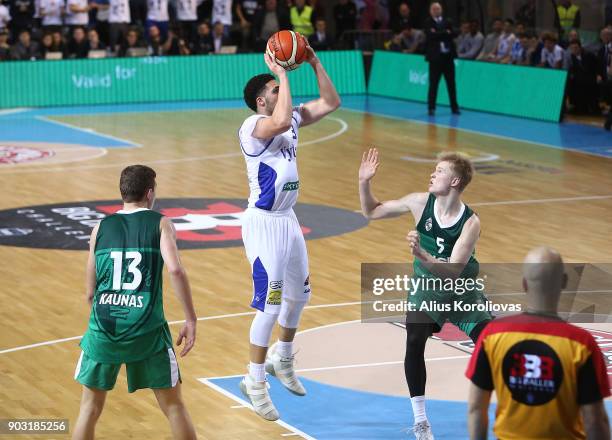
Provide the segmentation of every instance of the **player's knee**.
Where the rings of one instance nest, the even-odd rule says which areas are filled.
[[[296,301],[289,299],[284,299],[282,304],[280,313],[278,317],[278,321],[281,326],[285,328],[289,328],[293,329],[298,327],[300,318],[307,301]]]
[[[103,410],[104,405],[103,402],[99,402],[95,400],[91,400],[84,402],[81,406],[81,414],[85,417],[90,420],[97,420],[100,416]]]
[[[278,313],[273,313],[258,311],[252,323],[250,330],[250,343],[262,347],[268,347],[273,327],[278,317]]]

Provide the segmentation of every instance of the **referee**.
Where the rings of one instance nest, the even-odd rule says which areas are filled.
[[[458,115],[460,113],[456,95],[455,74],[455,69],[454,60],[457,56],[454,40],[456,36],[452,28],[451,23],[442,16],[442,8],[440,4],[436,2],[431,5],[430,10],[430,17],[426,20],[424,25],[426,36],[426,51],[425,56],[426,60],[429,64],[429,80],[428,103],[429,116],[433,116],[435,112],[439,81],[443,74],[447,85],[452,113]]]
[[[488,407],[494,389],[498,400],[494,430],[495,435],[499,440],[554,439],[585,439],[610,440],[609,420],[602,400],[610,395],[610,386],[602,353],[594,339],[586,330],[567,323],[557,315],[559,298],[567,280],[560,255],[550,248],[536,248],[525,257],[523,286],[527,294],[527,313],[494,320],[481,333],[465,375],[471,380],[468,402],[469,409],[468,422],[471,440],[487,439],[488,423]]]

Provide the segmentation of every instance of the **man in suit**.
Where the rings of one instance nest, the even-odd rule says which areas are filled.
[[[452,29],[452,24],[442,16],[442,8],[440,3],[433,3],[430,8],[430,17],[426,21],[424,27],[426,34],[426,60],[429,64],[429,84],[428,103],[429,115],[433,116],[435,113],[436,101],[439,82],[443,74],[447,84],[448,93],[453,114],[460,114],[456,96],[455,71],[454,60],[457,56],[454,38],[457,36]]]

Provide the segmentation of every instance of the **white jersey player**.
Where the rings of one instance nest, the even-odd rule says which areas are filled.
[[[249,80],[244,91],[245,102],[256,114],[246,119],[239,130],[240,146],[246,161],[250,192],[249,203],[242,222],[242,234],[247,256],[251,265],[254,291],[251,306],[257,309],[250,331],[250,358],[249,371],[240,384],[241,389],[251,402],[257,414],[267,420],[276,420],[280,417],[269,395],[265,377],[266,371],[274,375],[295,395],[305,395],[306,391],[295,374],[293,367],[293,341],[302,311],[310,296],[308,259],[305,242],[299,223],[292,209],[297,200],[299,185],[297,162],[299,128],[316,122],[339,107],[340,99],[332,83],[312,48],[307,45],[307,61],[313,68],[319,85],[320,97],[299,107],[293,108],[287,72],[268,55],[264,55],[266,63],[279,82],[270,74],[257,75]],[[276,320],[280,325],[279,340],[268,354],[269,339]]]

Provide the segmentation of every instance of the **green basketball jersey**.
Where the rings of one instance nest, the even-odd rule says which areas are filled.
[[[454,246],[461,234],[464,225],[474,213],[467,205],[464,205],[463,211],[459,218],[454,224],[447,228],[441,227],[436,218],[434,211],[434,205],[436,198],[433,194],[429,194],[427,202],[417,227],[420,239],[420,244],[422,249],[439,260],[444,261],[449,261]],[[464,277],[476,277],[479,270],[479,265],[473,254],[472,254],[461,276]],[[425,268],[419,260],[414,259],[414,272],[416,276],[430,277],[435,276]]]
[[[162,280],[163,261],[160,249],[161,232],[160,227],[161,214],[147,209],[140,209],[127,213],[119,212],[109,216],[101,221],[97,234],[95,247],[96,285],[88,329],[80,345],[88,356],[99,362],[124,363],[146,359],[161,350],[171,347],[171,339],[163,311]]]

